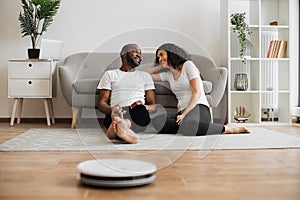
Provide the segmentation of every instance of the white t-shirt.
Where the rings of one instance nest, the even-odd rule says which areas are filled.
[[[171,71],[164,72],[159,74],[162,81],[167,81],[170,83],[170,87],[171,91],[175,94],[178,100],[178,106],[177,104],[178,111],[181,111],[185,109],[188,105],[192,95],[193,94],[191,85],[190,84],[190,80],[194,79],[195,78],[199,78],[200,80],[200,86],[199,84],[201,94],[197,104],[201,104],[205,105],[209,107],[209,104],[205,95],[203,85],[202,79],[200,77],[200,73],[198,69],[192,61],[186,61],[183,65],[180,77],[176,80],[175,80]]]
[[[128,106],[137,101],[142,101],[145,105],[145,91],[148,90],[155,89],[153,81],[149,73],[143,71],[137,70],[133,72],[125,72],[118,69],[110,70],[105,72],[102,77],[98,85],[97,89],[106,89],[111,90],[111,99],[110,106],[120,105],[121,107]]]

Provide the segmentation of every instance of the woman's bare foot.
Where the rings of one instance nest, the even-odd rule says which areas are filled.
[[[129,128],[128,123],[126,120],[118,116],[115,116],[113,119],[113,128],[118,136],[125,141],[129,143],[134,144],[138,143],[138,139],[139,139],[138,135],[137,135]]]
[[[223,132],[227,134],[231,134],[246,133],[250,133],[250,131],[245,127],[237,126],[232,124],[229,124],[225,125],[225,132]]]

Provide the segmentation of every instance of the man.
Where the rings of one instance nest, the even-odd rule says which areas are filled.
[[[120,68],[118,69],[106,71],[99,82],[98,89],[100,89],[100,99],[98,105],[99,110],[106,115],[104,122],[105,125],[108,129],[106,133],[109,139],[113,139],[120,138],[129,143],[138,143],[138,137],[135,132],[141,132],[145,130],[147,125],[150,123],[149,111],[151,113],[156,110],[156,102],[154,90],[155,89],[153,81],[151,77],[147,72],[136,70],[142,61],[140,48],[135,44],[127,44],[122,49],[120,53],[122,64]]]

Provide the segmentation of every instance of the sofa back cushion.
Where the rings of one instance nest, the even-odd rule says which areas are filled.
[[[93,79],[100,79],[103,73],[109,68],[112,68],[109,66],[116,66],[115,68],[119,67],[121,63],[119,58],[119,54],[117,53],[88,53],[85,58],[80,64],[76,79],[76,80]]]

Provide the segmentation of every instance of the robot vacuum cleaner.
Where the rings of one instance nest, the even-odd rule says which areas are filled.
[[[82,162],[77,165],[78,175],[77,173],[77,178],[80,183],[86,185],[106,187],[130,187],[143,185],[151,183],[155,180],[156,176],[155,174],[157,169],[155,164],[144,161],[139,160],[125,159],[98,159],[96,160],[90,160]]]

